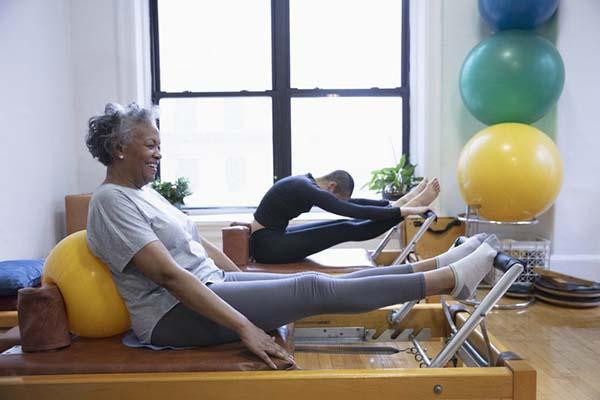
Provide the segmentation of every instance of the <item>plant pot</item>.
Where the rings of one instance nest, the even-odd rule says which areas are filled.
[[[403,196],[404,196],[405,192],[397,190],[395,190],[392,188],[386,187],[382,192],[382,198],[389,201],[395,201],[399,199]]]

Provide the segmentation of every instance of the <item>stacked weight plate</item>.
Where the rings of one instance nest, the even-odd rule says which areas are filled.
[[[554,305],[579,308],[595,307],[600,305],[600,283],[570,277],[566,275],[546,272],[541,275],[534,283],[534,295],[537,299]]]

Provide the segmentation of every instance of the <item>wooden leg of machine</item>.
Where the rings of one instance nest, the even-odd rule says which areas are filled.
[[[509,360],[504,363],[513,372],[513,400],[531,400],[536,399],[536,372],[529,363],[523,360]]]

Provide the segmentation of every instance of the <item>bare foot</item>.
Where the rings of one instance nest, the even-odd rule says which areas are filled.
[[[413,199],[405,204],[405,207],[413,207],[428,206],[436,199],[439,194],[440,190],[440,185],[438,179],[434,178],[433,180],[427,183],[426,188]]]
[[[420,181],[420,183],[399,199],[392,203],[392,206],[399,207],[403,206],[404,205],[413,199],[422,192],[425,188],[428,180],[426,178]]]

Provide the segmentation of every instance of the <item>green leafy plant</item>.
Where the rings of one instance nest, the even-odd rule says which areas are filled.
[[[397,165],[376,170],[371,172],[371,180],[363,186],[369,189],[383,194],[384,198],[400,197],[406,193],[414,186],[424,178],[414,176],[416,166],[407,161],[406,157],[403,153]]]
[[[191,190],[189,188],[190,183],[188,179],[184,177],[180,177],[174,182],[162,181],[159,179],[151,183],[152,188],[158,192],[168,201],[175,206],[180,207],[184,204],[184,198],[192,194]]]

